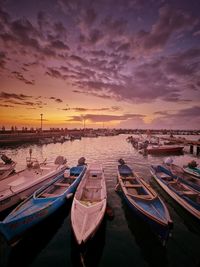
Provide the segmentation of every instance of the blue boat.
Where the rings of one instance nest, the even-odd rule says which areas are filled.
[[[152,165],[150,169],[151,172],[155,180],[168,195],[170,196],[180,205],[188,212],[200,221],[200,192],[197,190],[188,185],[181,179],[172,174],[170,170],[161,165]]]
[[[122,164],[118,165],[118,185],[121,189],[125,200],[128,205],[134,213],[134,214],[138,216],[142,219],[149,224],[152,230],[160,239],[163,245],[165,245],[169,237],[173,224],[168,211],[167,207],[150,185],[146,183],[143,179],[138,177],[136,173],[132,171],[132,169],[123,162]]]
[[[70,198],[72,197],[76,190],[86,170],[86,165],[72,167],[67,170],[47,184],[42,187],[33,193],[34,194],[17,206],[0,224],[0,231],[4,236],[9,243],[13,243],[19,240],[20,237],[28,230],[32,227],[37,224],[44,219],[54,212]]]
[[[179,182],[182,182],[187,185],[191,187],[200,192],[200,179],[189,173],[186,173],[184,169],[184,168],[181,167],[175,164],[168,164],[164,163],[162,164],[163,168],[167,169],[174,178],[179,180]]]

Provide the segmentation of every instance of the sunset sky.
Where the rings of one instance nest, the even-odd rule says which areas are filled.
[[[40,114],[43,113],[43,126],[47,129],[51,127],[82,128],[84,120],[86,127],[135,128],[199,129],[200,119],[200,0],[194,0],[95,0],[6,0],[0,1],[0,127],[4,126],[9,130],[11,126],[24,127],[40,127]]]

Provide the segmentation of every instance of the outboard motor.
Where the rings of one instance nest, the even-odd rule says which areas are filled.
[[[13,161],[4,154],[1,156],[1,158],[4,162],[6,164],[11,164],[12,162]]]
[[[79,158],[78,162],[78,166],[86,165],[85,161],[87,160],[83,157],[82,157],[80,158]]]
[[[121,165],[125,165],[125,161],[123,159],[119,159],[118,161]]]
[[[198,165],[196,161],[194,160],[192,160],[192,161],[188,163],[188,167],[191,168],[196,168]]]
[[[58,156],[55,160],[55,162],[54,163],[58,165],[66,164],[67,161],[66,158],[65,158],[62,156]]]

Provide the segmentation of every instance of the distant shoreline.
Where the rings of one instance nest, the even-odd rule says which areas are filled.
[[[58,142],[63,142],[67,140],[81,139],[83,137],[88,137],[109,136],[113,136],[121,134],[130,134],[130,135],[134,134],[159,135],[167,135],[172,137],[175,135],[200,135],[200,130],[155,130],[131,129],[90,129],[76,129],[68,130],[70,129],[60,130],[54,130],[34,131],[13,131],[15,132],[9,131],[0,131],[0,145],[2,146],[31,143],[46,143],[43,141],[48,141],[49,143]]]

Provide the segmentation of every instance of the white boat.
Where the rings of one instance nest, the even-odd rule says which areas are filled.
[[[27,165],[25,169],[7,177],[6,179],[0,180],[0,212],[1,212],[11,207],[30,196],[33,192],[46,183],[54,178],[59,174],[63,173],[67,167],[67,163],[66,165],[67,160],[62,156],[58,156],[54,162],[49,162],[45,161],[40,164],[37,159],[31,157],[31,155],[26,159]]]
[[[188,167],[184,167],[183,169],[185,173],[189,174],[197,178],[198,179],[200,179],[200,168],[198,167],[192,168]]]
[[[0,180],[4,179],[9,176],[13,171],[14,173],[15,165],[16,167],[16,162],[15,162],[9,158],[4,154],[1,157],[1,158],[3,162],[0,163]]]
[[[103,220],[106,209],[107,199],[107,195],[105,179],[103,170],[102,165],[96,164],[92,164],[88,166],[88,167],[82,181],[79,185],[75,194],[72,205],[71,214],[71,219],[72,227],[76,240],[79,245],[83,244],[94,235]]]

